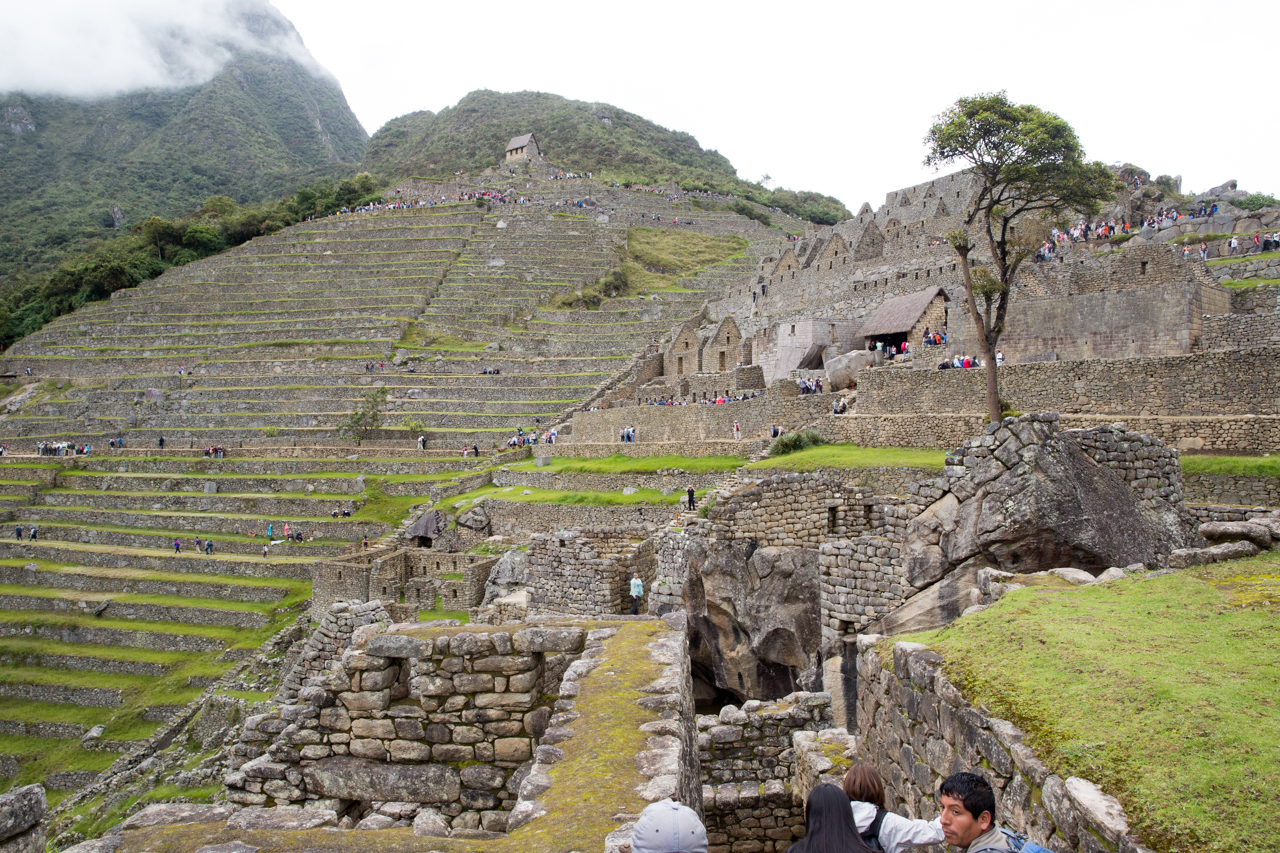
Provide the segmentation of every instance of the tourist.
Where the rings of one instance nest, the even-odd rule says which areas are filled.
[[[732,425],[732,431],[734,440],[739,441],[741,440],[741,431],[739,422],[735,421]]]
[[[870,850],[862,839],[853,818],[848,798],[840,788],[832,784],[819,784],[811,790],[805,805],[805,837],[788,848],[790,853],[863,853]]]
[[[629,591],[631,599],[631,604],[630,615],[637,615],[641,598],[644,592],[644,585],[638,573],[633,573]]]
[[[264,560],[268,558],[268,544],[264,543],[262,550],[262,557]]]
[[[181,543],[179,539],[175,538],[173,544],[175,555],[180,554]]]
[[[1001,350],[997,349],[995,353],[995,359],[997,367],[1003,366],[1004,361],[1004,356]]]
[[[1203,261],[1207,260],[1207,256],[1208,248],[1207,243],[1202,241],[1199,246],[1199,251],[1200,259]]]
[[[214,552],[214,544],[212,539],[205,540],[205,552],[207,556],[213,556]]]
[[[1229,256],[1235,256],[1238,252],[1239,243],[1237,236],[1232,236],[1229,242]]]
[[[693,486],[689,486],[687,489],[687,506],[689,511],[693,511],[695,508],[695,490]],[[20,537],[20,527],[19,529],[19,539]]]
[[[886,810],[883,781],[875,768],[865,763],[858,763],[849,768],[843,780],[843,790],[849,800],[854,822],[864,842],[887,853],[899,853],[906,847],[939,843],[944,837],[938,820],[909,819]]]
[[[991,786],[984,778],[972,773],[962,772],[946,777],[939,789],[941,814],[938,820],[947,844],[957,847],[964,853],[979,853],[983,851],[1004,851],[1013,849],[995,822],[995,801]]]
[[[707,853],[708,841],[705,828],[695,812],[686,806],[668,799],[649,804],[644,808],[634,826],[630,847],[632,853]]]
[[[23,537],[23,527],[19,524],[15,529],[15,538],[17,541],[21,541]]]
[[[29,541],[38,541],[38,529],[36,525],[32,525],[29,535]]]

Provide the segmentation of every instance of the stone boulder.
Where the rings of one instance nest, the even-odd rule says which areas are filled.
[[[1237,522],[1208,522],[1200,525],[1199,532],[1208,542],[1215,544],[1225,542],[1246,541],[1252,543],[1261,549],[1269,549],[1272,545],[1272,531],[1269,526],[1246,521]]]
[[[490,519],[482,505],[473,507],[458,517],[457,522],[458,526],[477,531],[482,531],[487,529],[490,523]]]
[[[528,560],[527,551],[511,550],[504,554],[491,569],[486,585],[482,605],[488,605],[499,599],[524,588],[526,584],[526,572]]]
[[[47,804],[44,787],[34,784],[22,787],[0,796],[0,849],[14,853],[41,853],[45,850],[46,835],[42,822],[47,814]]]
[[[874,360],[874,354],[863,350],[856,350],[836,357],[826,362],[825,367],[827,374],[828,383],[826,387],[832,391],[845,389],[856,383],[857,372],[872,364]]]
[[[1177,548],[1200,543],[1191,530],[1184,504],[1155,499],[1144,502],[1114,470],[1085,453],[1069,433],[1058,433],[1056,413],[1010,418],[958,450],[945,470],[949,490],[909,524],[904,540],[904,561],[909,583],[922,590],[977,557],[986,564],[1018,575],[1069,566],[1096,576],[1113,566],[1154,563]]]
[[[819,561],[816,550],[788,547],[755,548],[753,544],[736,544],[698,538],[690,542],[684,551],[684,598],[690,630],[690,646],[694,669],[703,690],[709,687],[734,695],[738,700],[779,698],[798,689],[820,664]]]

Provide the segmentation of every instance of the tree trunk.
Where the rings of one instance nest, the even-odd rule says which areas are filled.
[[[1002,415],[998,386],[997,364],[990,346],[984,337],[982,341],[984,352],[986,387],[986,402],[989,419],[993,423],[999,423]]]

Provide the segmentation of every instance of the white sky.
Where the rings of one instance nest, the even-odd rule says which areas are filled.
[[[854,210],[865,200],[878,207],[887,191],[928,179],[921,141],[932,118],[961,96],[1006,88],[1012,98],[1056,112],[1074,125],[1092,159],[1134,161],[1154,174],[1182,174],[1184,189],[1203,190],[1234,177],[1242,189],[1280,194],[1280,171],[1268,33],[1276,18],[1273,5],[1253,0],[1215,8],[1180,0],[1151,4],[1116,0],[1103,4],[1007,2],[886,2],[815,0],[805,3],[645,0],[630,3],[547,0],[519,3],[417,0],[271,0],[297,28],[310,51],[341,83],[352,108],[370,134],[392,117],[420,109],[441,110],[474,89],[540,90],[579,100],[606,102],[693,136],[728,157],[745,179],[770,173],[778,186],[828,192]],[[209,39],[241,40],[217,31],[225,12],[260,0],[0,0],[0,88],[93,93],[150,82],[147,76],[174,71],[142,41],[177,31],[187,46],[186,70],[194,74],[215,54]],[[539,138],[554,159],[554,138]]]

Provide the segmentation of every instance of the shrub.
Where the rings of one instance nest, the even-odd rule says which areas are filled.
[[[765,212],[761,211],[754,206],[742,200],[736,200],[730,207],[731,210],[743,216],[761,223],[767,227],[771,227],[772,223],[770,217]]]
[[[774,457],[781,456],[811,447],[815,447],[827,444],[828,440],[815,430],[808,429],[784,434],[771,443],[767,456]]]
[[[381,411],[386,402],[388,390],[385,386],[379,386],[371,389],[367,392],[361,404],[342,424],[340,428],[340,435],[351,437],[362,440],[367,438],[381,427]]]
[[[1243,198],[1231,201],[1231,203],[1238,208],[1249,211],[1258,211],[1264,208],[1280,206],[1280,201],[1273,196],[1258,193],[1254,193]]]

